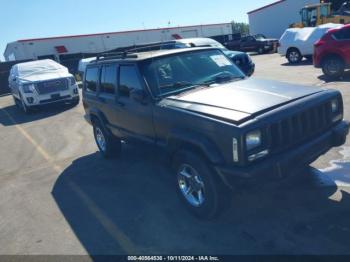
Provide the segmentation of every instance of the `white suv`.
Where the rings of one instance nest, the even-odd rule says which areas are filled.
[[[314,47],[314,43],[322,37],[329,29],[336,28],[342,26],[339,24],[334,24],[330,23],[328,24],[324,24],[317,27],[293,28],[287,29],[281,37],[279,41],[278,53],[281,55],[286,57],[290,64],[295,64],[301,62],[302,58],[304,57],[311,60],[313,55]]]
[[[78,88],[74,76],[68,72],[67,68],[52,60],[47,59],[45,60],[41,60],[16,64],[11,69],[9,77],[9,86],[16,104],[19,107],[26,113],[35,106],[59,102],[69,102],[75,105],[79,104],[79,95]]]

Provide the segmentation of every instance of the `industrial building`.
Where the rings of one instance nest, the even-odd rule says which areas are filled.
[[[45,38],[20,40],[7,44],[4,54],[6,61],[22,60],[33,59],[31,60],[49,58],[61,62],[63,60],[72,59],[85,54],[90,55],[122,48],[135,46],[153,42],[159,42],[182,38],[199,37],[207,37],[232,34],[232,28],[231,23],[223,23],[221,24],[213,24],[189,26],[151,29],[105,33],[82,35],[66,36]]]
[[[320,3],[320,0],[281,0],[248,12],[250,33],[254,35],[255,34],[263,34],[268,37],[273,38],[279,39],[285,30],[293,23],[297,22],[301,20],[300,11],[304,6],[312,4]]]

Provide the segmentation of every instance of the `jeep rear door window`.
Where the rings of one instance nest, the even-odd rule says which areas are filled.
[[[212,84],[223,79],[230,80],[238,78],[243,78],[244,74],[219,50],[206,50],[204,51],[200,51],[180,53],[165,57],[156,58],[154,59],[145,61],[142,66],[142,72],[153,94],[157,96],[164,96],[176,92],[180,92],[186,89],[194,88],[200,85],[207,85]]]
[[[119,79],[118,94],[122,96],[128,96],[130,91],[134,89],[142,89],[142,86],[139,79],[137,71],[135,66],[123,65],[121,65],[120,68]]]
[[[98,77],[99,69],[96,67],[91,67],[86,70],[85,82],[85,86],[86,90],[92,92],[96,92],[97,88],[97,86],[99,75]]]
[[[101,75],[101,79],[100,92],[110,94],[115,94],[116,85],[117,81],[117,66],[115,65],[106,65],[102,67]]]

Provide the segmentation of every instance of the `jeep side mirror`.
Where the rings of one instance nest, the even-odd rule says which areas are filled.
[[[145,100],[147,96],[147,94],[144,89],[135,89],[131,91],[130,92],[130,97],[136,101],[141,103],[144,104],[145,102]]]

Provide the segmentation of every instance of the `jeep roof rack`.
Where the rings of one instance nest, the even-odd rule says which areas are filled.
[[[112,52],[102,53],[98,55],[97,56],[95,61],[98,61],[112,59],[119,59],[132,58],[136,58],[138,57],[137,54],[131,53],[127,51],[123,51],[125,52]]]
[[[144,45],[137,47],[126,50],[126,52],[134,52],[132,53],[142,52],[153,51],[160,50],[162,46],[169,44],[172,44],[176,42],[175,40],[172,40],[168,41],[156,43],[153,43]],[[155,49],[152,49],[153,48]]]

